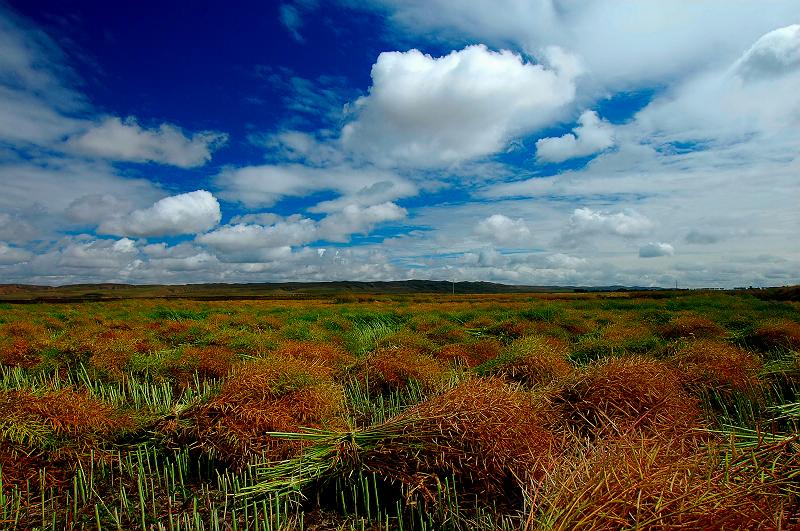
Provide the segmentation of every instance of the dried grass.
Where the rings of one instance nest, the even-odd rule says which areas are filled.
[[[660,330],[661,336],[668,339],[687,338],[703,338],[720,337],[725,334],[725,330],[713,321],[705,317],[693,314],[683,314],[673,319],[667,324],[662,326]]]
[[[199,448],[213,457],[236,467],[244,466],[253,456],[263,456],[270,460],[284,459],[293,456],[301,446],[297,442],[277,440],[266,433],[295,431],[302,427],[319,428],[337,424],[339,414],[343,412],[343,394],[341,388],[331,381],[331,370],[317,363],[289,358],[259,360],[238,365],[227,378],[218,396],[187,413],[186,417],[194,422],[184,430],[173,424],[164,426],[164,431],[175,430],[169,437],[176,444]]]
[[[17,337],[3,342],[0,346],[0,364],[25,368],[32,368],[41,362],[41,358],[38,354],[35,347],[31,344],[30,340],[21,337]]]
[[[758,372],[762,365],[761,360],[752,353],[725,342],[709,340],[700,340],[688,343],[675,354],[673,361],[684,375],[684,381],[692,388],[699,390],[754,392],[759,387]]]
[[[502,376],[511,380],[533,386],[545,384],[557,379],[564,378],[572,372],[572,366],[567,360],[568,347],[557,339],[535,336],[526,336],[515,341],[499,356],[478,368],[480,373]]]
[[[411,381],[415,381],[427,388],[436,387],[443,377],[446,370],[444,366],[431,356],[410,348],[386,348],[371,353],[364,357],[354,368],[356,377],[374,393],[385,393],[405,388]]]
[[[702,426],[699,403],[685,391],[678,371],[665,363],[641,355],[607,359],[590,365],[583,374],[557,391],[553,399],[569,424],[584,433],[596,436],[637,432],[680,439],[690,434],[693,429]]]
[[[352,363],[354,359],[353,355],[344,348],[332,343],[314,342],[286,341],[281,343],[275,351],[273,356],[280,357],[289,357],[298,360],[303,360],[314,363],[320,364],[331,369],[340,370]]]
[[[187,371],[192,373],[195,371],[202,377],[218,378],[223,377],[229,372],[238,358],[235,352],[228,347],[212,345],[207,346],[189,347],[184,349],[182,353],[181,363]]]
[[[120,413],[112,406],[86,393],[65,388],[37,394],[24,391],[8,391],[0,392],[0,418],[4,424],[23,425],[27,423],[42,423],[56,435],[62,435],[86,443],[107,435],[116,430],[130,426],[130,419]]]
[[[785,319],[768,321],[759,325],[747,340],[754,346],[763,350],[780,349],[789,349],[800,350],[800,323]]]
[[[402,434],[388,439],[362,458],[366,468],[386,477],[399,481],[409,489],[409,494],[418,493],[430,501],[435,497],[437,487],[445,478],[453,477],[462,492],[498,499],[513,497],[521,484],[542,476],[559,445],[554,435],[545,429],[528,395],[498,378],[468,380],[439,396],[424,402],[389,420],[386,424],[401,426]]]
[[[757,470],[725,465],[713,453],[700,449],[686,449],[659,439],[627,437],[591,445],[584,454],[561,462],[559,467],[541,483],[532,486],[530,496],[538,505],[538,513],[532,513],[526,529],[532,529],[534,524],[554,530],[599,529],[764,529],[787,528],[791,510],[786,499],[780,498],[775,484]]]
[[[436,358],[449,363],[456,362],[462,364],[467,367],[473,368],[479,365],[497,357],[501,353],[503,346],[501,342],[495,339],[480,339],[472,342],[450,344],[445,346],[436,354]]]

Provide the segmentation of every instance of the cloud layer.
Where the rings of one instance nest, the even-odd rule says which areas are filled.
[[[187,105],[153,109],[159,95],[147,95],[135,109],[101,91],[90,51],[61,45],[69,41],[0,5],[0,276],[3,282],[226,282],[296,280],[439,278],[532,284],[705,286],[770,285],[800,282],[800,247],[793,245],[800,222],[797,200],[800,195],[800,34],[796,1],[675,3],[590,0],[586,2],[401,0],[342,1],[334,8],[312,0],[290,0],[268,7],[285,38],[261,57],[283,56],[287,64],[238,64],[257,91],[223,77],[196,89],[226,94],[224,111]],[[327,55],[318,34],[330,30],[355,53]],[[185,57],[188,66],[202,70],[205,58]],[[113,77],[125,71],[103,63]],[[236,50],[243,61],[253,55]]]

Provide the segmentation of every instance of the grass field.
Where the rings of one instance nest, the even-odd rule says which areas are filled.
[[[0,527],[12,529],[546,529],[789,529],[800,525],[800,401],[800,303],[721,292],[655,292],[651,293],[430,295],[336,295],[315,300],[199,301],[146,299],[54,304],[0,304]]]

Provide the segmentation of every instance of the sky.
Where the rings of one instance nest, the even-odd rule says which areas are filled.
[[[54,285],[95,282],[164,283],[431,279],[536,285],[728,287],[800,284],[800,11],[796,0],[706,0],[702,2],[609,0],[330,0],[149,2],[0,0],[0,282]]]

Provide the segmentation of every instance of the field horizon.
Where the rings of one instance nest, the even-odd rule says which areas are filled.
[[[135,298],[185,298],[197,300],[237,300],[326,296],[335,296],[345,294],[380,294],[447,293],[453,294],[552,293],[652,292],[693,292],[718,291],[752,293],[762,298],[772,298],[786,300],[797,300],[800,286],[773,286],[754,288],[696,288],[676,289],[668,287],[653,287],[614,285],[610,286],[556,285],[539,286],[508,284],[484,281],[410,280],[366,282],[361,281],[279,282],[159,284],[96,283],[67,284],[54,286],[26,284],[0,284],[0,301],[11,302],[43,302],[105,300]]]

